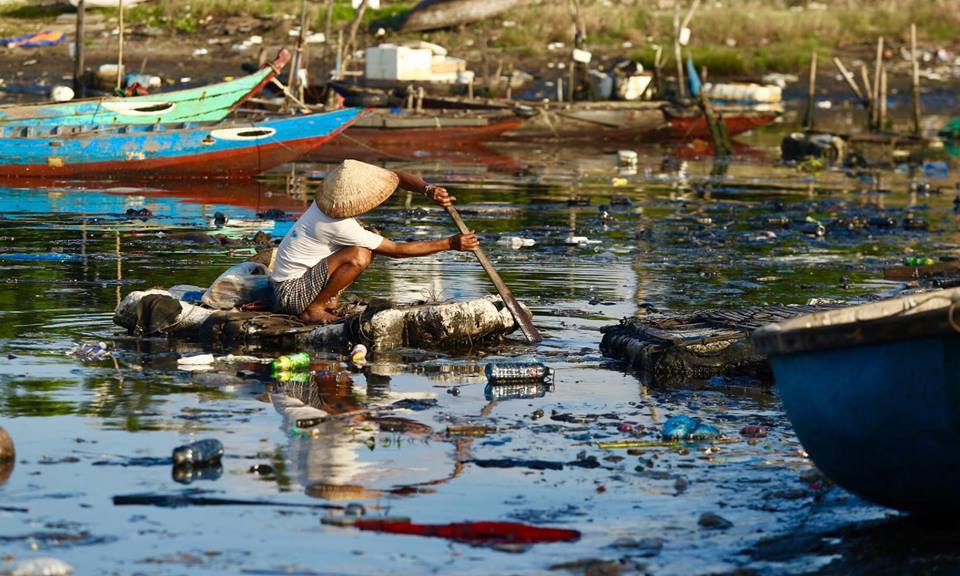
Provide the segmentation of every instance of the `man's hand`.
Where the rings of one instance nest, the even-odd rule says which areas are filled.
[[[450,250],[463,251],[474,251],[479,247],[479,243],[475,233],[471,233],[467,234],[459,234],[448,238],[450,246]]]
[[[425,187],[425,193],[428,198],[438,205],[444,208],[451,206],[456,199],[455,197],[450,195],[444,187],[443,187],[430,184]]]

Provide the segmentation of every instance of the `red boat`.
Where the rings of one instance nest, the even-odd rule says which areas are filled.
[[[669,139],[707,139],[711,137],[705,118],[698,108],[683,108],[666,106],[661,109],[667,121],[667,125],[656,130],[651,136]],[[714,106],[717,116],[722,119],[730,136],[734,136],[773,123],[780,115],[780,111],[774,109]]]
[[[443,159],[455,162],[464,158],[489,165],[514,165],[511,159],[483,146],[484,142],[496,139],[504,133],[519,128],[525,120],[510,111],[449,111],[441,110],[417,113],[408,111],[398,113],[374,110],[359,119],[350,127],[324,146],[311,152],[305,159],[316,161],[338,161],[346,157],[364,160],[421,160],[425,158]]]

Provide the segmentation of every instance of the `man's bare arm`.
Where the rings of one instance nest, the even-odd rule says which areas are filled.
[[[453,250],[462,251],[472,251],[478,247],[478,242],[475,234],[463,235],[460,234],[437,240],[406,242],[394,242],[388,239],[384,238],[380,246],[373,252],[392,258],[402,258],[424,256],[440,252]]]

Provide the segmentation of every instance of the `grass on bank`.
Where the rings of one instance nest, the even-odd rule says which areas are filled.
[[[799,0],[704,0],[692,21],[693,36],[690,52],[701,66],[724,76],[746,76],[771,71],[796,73],[805,67],[812,49],[826,56],[835,49],[868,49],[880,34],[894,45],[906,43],[911,21],[917,23],[920,40],[930,46],[954,42],[960,27],[960,11],[955,0],[822,0],[818,3]],[[502,57],[520,61],[559,58],[546,50],[550,42],[571,44],[573,28],[569,2],[561,0],[531,0],[531,4],[494,18],[458,29],[402,35],[391,30],[386,39],[397,41],[420,38],[440,43],[471,60]],[[673,0],[580,0],[582,19],[587,33],[586,46],[600,57],[633,57],[651,66],[655,44],[664,46],[665,66],[672,66]],[[295,23],[300,11],[298,0],[152,0],[125,10],[128,23],[145,24],[182,35],[203,34],[216,20],[236,16],[252,16],[282,22],[285,15]],[[32,4],[18,4],[0,11],[0,23],[4,29],[33,27],[71,9],[61,4],[43,6]],[[399,24],[406,12],[416,5],[416,0],[381,0],[382,9],[366,11],[360,44],[377,42],[373,34],[378,27]],[[334,29],[347,27],[354,14],[349,0],[335,0],[333,15]],[[308,16],[314,31],[325,29],[326,1],[308,1]],[[116,9],[103,9],[108,17],[116,17]],[[685,12],[690,0],[681,2]]]

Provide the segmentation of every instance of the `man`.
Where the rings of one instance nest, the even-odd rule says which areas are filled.
[[[417,176],[402,172],[395,172],[353,160],[346,160],[326,177],[316,199],[285,236],[277,251],[271,278],[275,293],[275,311],[296,316],[306,321],[324,323],[338,320],[335,311],[338,294],[353,283],[371,263],[374,253],[395,258],[424,256],[450,250],[471,251],[478,247],[476,234],[460,234],[437,240],[396,243],[362,227],[354,217],[366,213],[386,200],[398,187],[424,194],[439,206],[446,208],[455,200],[444,188],[428,184]]]

